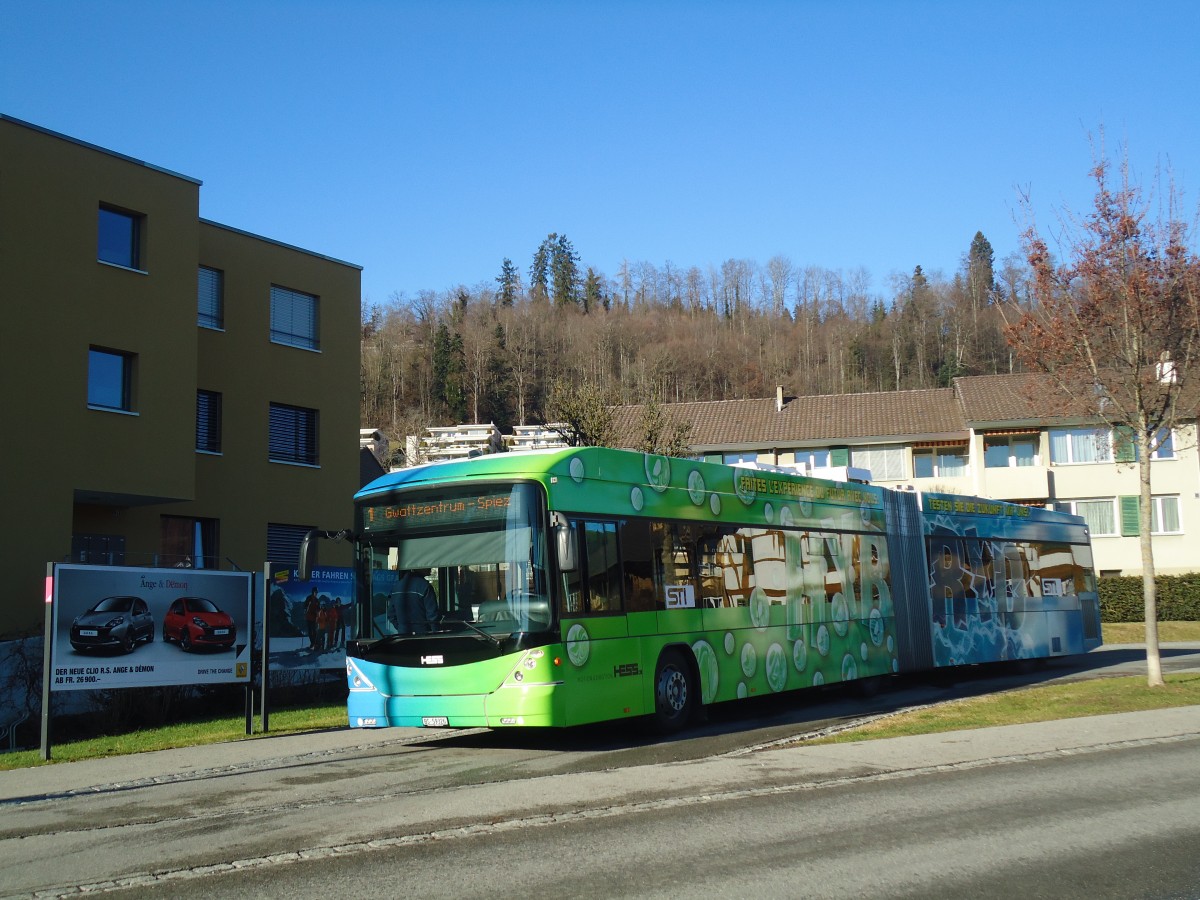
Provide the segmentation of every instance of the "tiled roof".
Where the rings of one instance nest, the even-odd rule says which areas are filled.
[[[969,423],[1031,422],[1044,421],[1052,416],[1047,415],[1047,396],[1058,393],[1050,377],[1042,374],[1016,374],[960,377],[954,380],[965,421]]]
[[[1016,374],[1009,375],[975,376],[956,378],[955,384],[966,422],[975,428],[1006,423],[1036,424],[1043,425],[1063,420],[1096,421],[1096,400],[1089,386],[1081,387],[1077,392],[1069,394],[1047,374]],[[1196,385],[1186,384],[1177,399],[1177,408],[1185,418],[1193,417],[1198,406]]]
[[[826,395],[794,398],[787,403],[781,415],[783,436],[790,441],[828,440],[833,441],[932,434],[943,435],[966,435],[967,429],[953,388],[838,395]]]
[[[752,399],[748,400],[706,401],[660,404],[663,415],[672,421],[691,422],[690,443],[697,446],[709,446],[747,443],[770,443],[778,439],[780,419],[774,399]],[[614,410],[615,425],[621,446],[632,446],[638,443],[640,436],[640,425],[644,409],[642,405],[617,406]]]
[[[690,444],[700,447],[736,446],[749,444],[782,446],[815,441],[844,441],[929,434],[966,434],[966,428],[953,389],[939,389],[787,398],[780,412],[774,399],[761,399],[661,404],[662,413],[670,419],[691,422]],[[629,446],[638,443],[642,405],[616,407],[614,413],[621,444]]]
[[[1047,425],[1065,419],[1090,420],[1091,396],[1065,397],[1049,376],[1034,374],[959,377],[950,388],[786,398],[780,411],[774,398],[661,404],[664,416],[693,423],[689,442],[694,448],[785,447],[821,443],[827,446],[877,439],[965,438],[972,427],[985,429],[1021,425]],[[615,407],[615,422],[621,446],[634,447],[640,442],[643,405]],[[1180,400],[1181,407],[1195,409],[1197,404],[1189,396]]]

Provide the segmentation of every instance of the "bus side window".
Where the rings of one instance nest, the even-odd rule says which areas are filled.
[[[589,612],[619,612],[621,608],[619,561],[617,546],[617,527],[615,522],[584,522],[583,526],[586,563],[586,603]]]
[[[647,520],[622,520],[620,538],[627,611],[649,611],[655,609],[654,574],[650,526]]]
[[[579,567],[576,571],[563,573],[563,612],[567,617],[597,613],[619,612],[621,608],[620,575],[617,526],[615,522],[575,521],[573,525],[573,534],[579,549]]]
[[[584,609],[584,580],[587,563],[586,554],[579,551],[586,546],[583,537],[584,522],[572,521],[571,526],[571,540],[576,542],[577,548],[578,568],[572,571],[562,573],[563,584],[562,597],[563,607],[561,612],[566,616],[580,615]]]
[[[651,541],[653,556],[653,569],[656,607],[660,610],[689,605],[678,601],[684,591],[690,589],[690,606],[695,604],[695,578],[693,562],[693,548],[695,539],[688,526],[656,522],[651,525]],[[674,604],[668,602],[669,598],[674,599]]]
[[[720,605],[728,607],[749,607],[749,597],[752,589],[753,561],[753,552],[748,536],[735,528],[724,526],[720,540],[717,546],[716,564],[720,574],[720,582],[723,594]]]
[[[702,526],[696,542],[695,549],[699,580],[699,588],[698,605],[708,608],[720,607],[724,598],[723,577],[717,558],[717,549],[720,538],[719,529],[715,526]]]

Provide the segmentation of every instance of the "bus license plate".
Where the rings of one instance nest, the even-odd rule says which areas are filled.
[[[422,725],[426,727],[443,727],[448,726],[448,717],[442,716],[438,716],[434,717],[422,717]]]

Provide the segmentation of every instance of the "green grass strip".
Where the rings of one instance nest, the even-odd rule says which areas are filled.
[[[1145,676],[1129,676],[1036,686],[946,703],[889,717],[833,735],[804,743],[840,743],[1046,721],[1183,706],[1200,705],[1200,673],[1166,676],[1164,687],[1148,688]]]
[[[106,757],[239,740],[252,740],[266,736],[347,727],[345,702],[322,706],[272,711],[270,715],[270,731],[268,735],[258,734],[250,736],[245,734],[245,715],[223,717],[171,725],[121,734],[103,736],[52,745],[52,763]],[[32,750],[0,754],[0,770],[5,770],[47,764],[39,759],[40,751]]]

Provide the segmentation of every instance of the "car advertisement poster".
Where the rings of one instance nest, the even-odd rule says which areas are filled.
[[[293,671],[303,669],[345,669],[345,645],[356,636],[354,576],[352,568],[322,567],[314,568],[308,581],[301,581],[294,567],[272,565],[268,572],[266,621],[269,635],[269,665],[271,671]]]
[[[252,648],[248,646],[253,582],[251,573],[173,568],[167,569],[72,565],[55,565],[53,572],[52,690],[86,690],[190,684],[211,684],[249,681]]]

